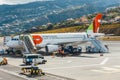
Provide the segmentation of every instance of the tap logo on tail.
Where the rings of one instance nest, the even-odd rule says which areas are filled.
[[[93,31],[94,33],[98,33],[100,25],[101,20],[102,18],[102,14],[98,14],[95,18],[93,22]]]
[[[90,34],[93,33],[98,33],[100,25],[101,20],[102,18],[102,14],[99,14],[94,18],[93,23],[91,23],[86,32]]]
[[[34,43],[36,44],[34,45],[41,44],[43,40],[43,38],[39,35],[32,35]]]

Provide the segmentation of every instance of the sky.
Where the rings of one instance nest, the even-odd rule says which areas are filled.
[[[0,0],[0,5],[4,4],[15,5],[15,4],[24,4],[24,3],[34,2],[34,1],[46,1],[46,0]],[[47,0],[48,1],[48,0]]]

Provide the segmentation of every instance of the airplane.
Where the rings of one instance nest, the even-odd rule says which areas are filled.
[[[95,38],[100,36],[104,36],[104,34],[103,33],[99,33],[99,29],[101,20],[102,18],[102,14],[100,13],[98,14],[97,14],[93,21],[86,31],[87,32],[83,32],[69,33],[60,33],[44,34],[29,34],[30,41],[32,42],[32,45],[40,49],[43,48],[47,47],[47,52],[52,52],[58,50],[58,46],[60,45],[72,43],[79,42],[81,43],[90,41],[90,38]],[[14,37],[5,44],[10,48],[15,48],[19,49],[17,48],[22,48],[23,46],[23,43],[22,44],[19,42],[23,42],[24,41],[21,41],[20,35]]]

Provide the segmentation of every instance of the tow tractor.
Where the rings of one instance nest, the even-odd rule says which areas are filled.
[[[33,75],[41,75],[39,76],[44,75],[46,74],[42,71],[43,70],[38,68],[40,67],[34,66],[35,67],[31,66],[29,67],[23,67],[21,70],[23,71],[23,75],[24,74],[28,75],[26,74]]]

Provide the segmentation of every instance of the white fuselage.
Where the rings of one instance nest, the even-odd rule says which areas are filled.
[[[31,36],[36,35],[40,35],[42,38],[43,39],[41,43],[40,44],[36,44],[36,47],[43,47],[47,45],[52,45],[61,44],[65,44],[69,43],[78,42],[84,41],[87,37],[87,34],[85,33],[57,33],[53,34],[31,34]]]
[[[51,34],[34,34],[28,35],[32,38],[31,39],[35,45],[37,47],[41,47],[41,48],[46,46],[49,45],[55,45],[64,44],[78,42],[87,41],[87,34],[85,33],[53,33]],[[14,36],[12,40],[8,41],[6,45],[9,47],[14,48],[20,48],[24,45],[21,45],[21,40],[20,40],[18,35],[16,38],[16,35],[14,40]],[[38,37],[33,37],[33,36],[37,36]],[[38,41],[38,43],[35,42]]]

